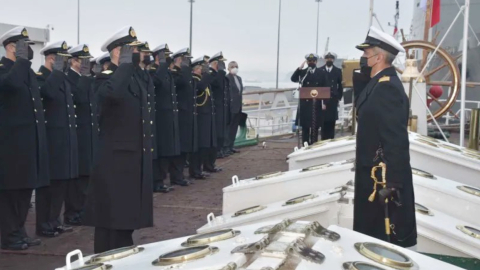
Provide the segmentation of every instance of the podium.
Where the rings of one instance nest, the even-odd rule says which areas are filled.
[[[316,101],[319,100],[330,99],[331,95],[331,87],[303,87],[299,89],[299,94],[300,100],[312,100],[312,122],[309,134],[309,144],[312,144],[318,140],[318,128],[316,118],[316,113],[317,109],[323,110],[320,108],[316,108]],[[301,104],[299,104],[299,109],[298,115],[299,117],[298,122],[298,126],[301,127],[300,118],[301,120],[301,114],[300,112],[301,108]],[[297,134],[299,141],[299,147],[303,146],[302,145],[301,140],[299,134]],[[299,131],[298,127],[296,131]]]

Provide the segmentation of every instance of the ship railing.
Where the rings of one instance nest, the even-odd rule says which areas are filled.
[[[465,103],[465,119],[466,123],[470,121],[471,111],[472,108],[480,108],[480,101],[470,100],[466,100]],[[442,118],[445,119],[445,123],[447,126],[451,124],[451,121],[459,121],[460,113],[461,109],[459,109],[454,113],[456,114],[452,114],[449,110],[444,116],[443,114]],[[445,102],[447,100],[443,99],[438,100],[441,102]],[[456,103],[460,104],[461,100],[456,100]]]
[[[293,98],[292,94],[295,88],[287,88],[285,89],[277,89],[253,91],[243,93],[244,104],[243,105],[243,111],[248,114],[247,122],[248,128],[248,137],[258,136],[259,138],[290,134],[294,132],[296,128],[295,124],[295,120],[297,112],[298,100]],[[344,104],[342,100],[339,104],[339,118],[337,121],[337,128],[342,130],[351,124],[351,104]]]

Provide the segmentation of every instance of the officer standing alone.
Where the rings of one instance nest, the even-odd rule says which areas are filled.
[[[391,36],[371,26],[366,40],[356,48],[364,52],[360,61],[361,68],[369,70],[371,79],[356,101],[356,106],[358,118],[356,153],[354,222],[354,230],[367,235],[383,240],[388,240],[387,234],[391,232],[390,237],[391,243],[404,247],[412,247],[416,245],[417,241],[415,210],[415,203],[409,152],[409,140],[407,128],[409,113],[409,101],[395,69],[392,64],[399,52],[405,52],[404,48]],[[371,177],[372,168],[384,164],[386,167],[386,186],[377,185],[378,192],[374,192],[374,182]],[[389,217],[385,216],[385,208],[388,208]],[[385,219],[390,219],[390,224],[386,223]],[[383,177],[378,175],[379,181]]]
[[[331,97],[328,99],[323,101],[326,107],[324,112],[325,114],[322,128],[321,129],[321,140],[333,139],[335,136],[335,125],[338,118],[338,105],[343,96],[342,74],[342,70],[338,68],[334,65],[334,61],[336,58],[336,54],[329,52],[323,56],[327,64],[321,67],[322,71],[326,74],[327,85],[331,88]]]

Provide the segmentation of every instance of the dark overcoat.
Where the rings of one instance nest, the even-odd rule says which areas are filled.
[[[317,127],[321,127],[323,121],[322,100],[301,99],[297,110],[296,125],[303,126],[301,127],[309,128],[312,126],[313,116],[313,108],[315,111],[315,119]],[[313,70],[305,69],[297,69],[294,73],[291,78],[292,82],[302,82],[302,87],[327,87],[326,76],[325,72],[320,69],[321,68],[317,68]],[[313,106],[315,101],[315,108]],[[298,122],[300,119],[300,123]]]
[[[39,83],[40,93],[43,99],[43,105],[45,112],[46,129],[48,146],[50,173],[51,180],[76,179],[79,175],[78,149],[76,116],[70,84],[67,80],[67,75],[61,71],[53,70],[52,72],[45,67],[41,65],[37,79]]]
[[[389,215],[393,230],[391,237],[393,244],[405,247],[415,246],[417,237],[415,213],[415,203],[409,152],[409,140],[407,128],[409,113],[409,101],[406,95],[402,84],[397,75],[395,68],[387,68],[382,71],[372,78],[360,95],[357,100],[357,109],[358,123],[356,147],[355,198],[354,213],[354,230],[386,241],[384,219],[385,219],[384,206],[380,204],[378,194],[372,203],[368,199],[373,190],[373,181],[370,176],[371,169],[381,161],[385,162],[387,169],[386,178],[387,186],[399,190],[400,198],[396,197],[397,201],[401,202],[401,206],[389,202]],[[379,148],[383,149],[383,157],[376,160],[377,152]]]
[[[156,121],[156,133],[155,135],[159,157],[166,157],[177,156],[181,154],[180,143],[178,115],[178,106],[176,88],[174,83],[174,79],[165,62],[160,65],[155,65],[150,69],[150,73],[154,86],[155,93]]]
[[[99,141],[97,157],[90,179],[85,218],[85,225],[120,230],[132,230],[153,226],[153,195],[151,129],[153,125],[149,117],[147,95],[147,90],[143,87],[138,78],[133,64],[122,64],[118,67],[112,63],[108,70],[104,71],[96,77],[97,84],[96,96],[101,112],[99,116]]]
[[[206,73],[201,76],[197,75],[193,75],[193,78],[196,82],[197,105],[198,119],[198,129],[199,135],[198,144],[200,148],[208,148],[217,147],[216,125],[215,120],[215,108],[211,91],[210,90],[210,83],[214,78],[210,73]]]
[[[84,176],[89,176],[92,170],[95,153],[98,142],[98,126],[96,104],[93,91],[93,78],[91,77],[82,76],[70,69],[67,73],[67,79],[71,86],[75,106],[75,110],[77,117],[76,121],[77,127],[78,150],[79,160],[79,175]]]
[[[14,62],[4,57],[0,61],[0,190],[32,189],[49,185],[50,181],[49,172],[47,142],[44,113],[35,73],[31,69],[31,62],[25,59],[18,59]]]
[[[324,121],[330,121],[330,122],[338,120],[338,105],[343,96],[342,75],[342,70],[333,65],[330,72],[328,72],[327,68],[324,64],[321,68],[326,75],[327,86],[331,87],[331,98],[323,101],[326,106],[326,110],[324,112]]]
[[[179,119],[180,141],[181,152],[188,153],[196,152],[198,149],[198,132],[197,121],[196,98],[195,87],[191,72],[191,68],[185,66],[179,67],[175,66],[172,72],[174,79],[177,93],[177,97],[179,112]]]
[[[216,128],[217,138],[222,139],[227,138],[228,131],[229,117],[229,89],[227,84],[226,71],[222,70],[217,71],[211,68],[210,67],[210,72],[214,78],[211,84],[211,90],[215,106]]]

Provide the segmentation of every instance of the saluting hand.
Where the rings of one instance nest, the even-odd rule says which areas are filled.
[[[64,72],[66,65],[66,57],[58,55],[55,55],[53,66],[53,69],[59,71]]]
[[[83,76],[90,76],[90,63],[89,59],[81,59],[80,74]]]
[[[132,46],[124,45],[126,46],[122,46],[120,51],[119,64],[120,65],[124,63],[132,63],[132,59],[133,53],[134,50]]]
[[[307,61],[305,61],[307,60],[303,61],[301,65],[299,67],[300,70],[303,69]]]
[[[26,41],[22,39],[16,42],[16,52],[15,54],[17,58],[28,59],[28,45]]]

